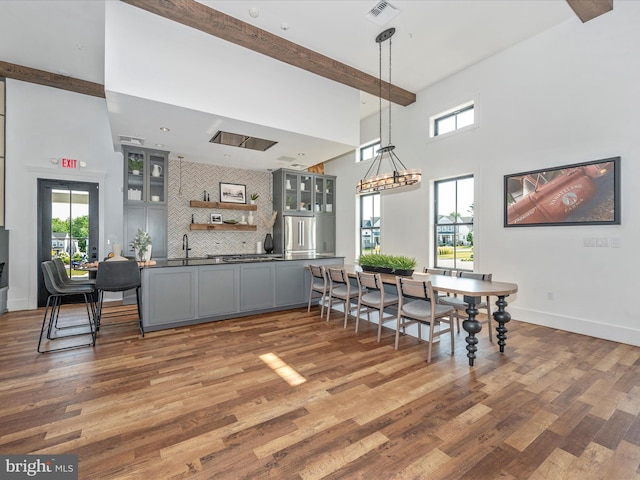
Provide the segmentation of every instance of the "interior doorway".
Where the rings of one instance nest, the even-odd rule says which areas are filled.
[[[98,201],[99,185],[95,183],[78,182],[58,180],[38,179],[38,251],[37,268],[38,288],[37,293],[38,307],[46,306],[48,294],[44,282],[40,263],[56,256],[62,259],[66,266],[68,275],[75,278],[88,275],[87,271],[79,271],[74,268],[84,262],[93,262],[98,260],[98,234],[99,216]],[[76,302],[84,302],[84,297],[78,294],[77,298],[65,297],[65,301]]]

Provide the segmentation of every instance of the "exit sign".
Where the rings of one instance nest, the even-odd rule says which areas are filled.
[[[62,158],[61,165],[62,168],[66,168],[75,169],[79,168],[79,163],[77,159]]]

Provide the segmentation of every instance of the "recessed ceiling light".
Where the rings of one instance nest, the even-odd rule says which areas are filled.
[[[164,144],[156,143],[156,146],[159,147],[164,147]]]
[[[224,157],[229,158],[231,157],[231,155],[227,153],[226,154],[225,152]]]
[[[170,128],[166,127],[160,127],[160,130],[164,132],[169,132],[170,130]]]

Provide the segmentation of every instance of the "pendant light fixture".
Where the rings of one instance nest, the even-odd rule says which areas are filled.
[[[391,103],[389,99],[388,144],[383,147],[382,135],[382,43],[389,40],[389,76],[388,83],[389,93],[388,97],[391,98],[391,38],[395,32],[395,28],[389,28],[378,35],[375,40],[379,45],[379,129],[381,148],[376,152],[376,156],[363,178],[358,182],[356,189],[357,193],[366,193],[402,187],[415,184],[421,181],[421,169],[407,169],[394,152],[395,147],[391,140]],[[383,162],[388,162],[390,171],[381,173]]]

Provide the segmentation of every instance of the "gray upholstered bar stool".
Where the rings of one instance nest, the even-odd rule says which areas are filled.
[[[98,330],[100,329],[103,313],[103,304],[104,292],[123,292],[128,290],[135,289],[136,294],[138,318],[137,323],[143,337],[144,335],[144,329],[142,321],[140,298],[141,277],[140,273],[140,269],[137,262],[133,260],[128,260],[124,261],[105,261],[99,263],[96,278],[96,288],[98,292],[98,296],[96,312],[96,325]]]
[[[45,285],[49,294],[46,305],[37,349],[38,353],[44,353],[95,345],[96,331],[91,297],[95,290],[94,286],[86,284],[72,285],[65,285],[61,280],[53,261],[45,261],[41,265]],[[84,324],[75,324],[58,327],[60,309],[64,296],[83,294],[88,318],[88,330],[84,329]],[[46,331],[46,340],[51,341],[66,338],[86,335],[90,335],[91,339],[90,343],[76,344],[66,344],[59,348],[42,349],[43,337]],[[63,329],[72,331],[64,335],[57,334]]]

